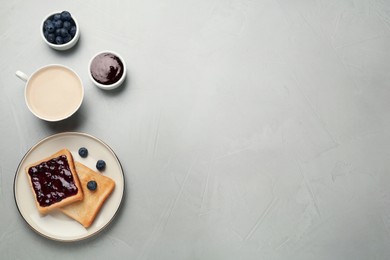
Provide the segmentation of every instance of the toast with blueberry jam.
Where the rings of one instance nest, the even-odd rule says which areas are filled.
[[[27,174],[30,186],[34,195],[37,208],[41,214],[45,214],[53,210],[83,199],[83,192],[75,167],[72,155],[70,151],[65,148],[48,157],[28,165],[25,169],[26,174]]]

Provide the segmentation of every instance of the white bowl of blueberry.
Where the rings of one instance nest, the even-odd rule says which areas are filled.
[[[55,12],[50,14],[42,21],[41,28],[41,33],[42,37],[47,44],[54,49],[59,50],[67,50],[71,48],[76,44],[78,40],[80,35],[78,23],[76,19],[67,11],[60,12]]]

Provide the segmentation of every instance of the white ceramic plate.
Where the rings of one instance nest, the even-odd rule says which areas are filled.
[[[69,132],[52,135],[42,140],[30,149],[23,158],[18,166],[14,181],[14,194],[17,207],[21,215],[31,228],[44,237],[55,240],[67,242],[85,239],[97,234],[107,226],[115,216],[121,205],[125,187],[123,170],[119,161],[112,149],[99,139],[85,133]],[[116,185],[114,191],[107,199],[93,223],[90,227],[86,229],[79,223],[60,212],[55,212],[42,216],[38,211],[36,207],[32,191],[29,185],[27,176],[24,170],[29,164],[49,156],[63,148],[67,148],[72,154],[75,161],[79,161],[92,169],[96,169],[96,164],[97,160],[102,159],[106,162],[106,168],[102,174],[113,179]],[[78,149],[85,146],[89,152],[87,157],[83,158],[78,155]]]

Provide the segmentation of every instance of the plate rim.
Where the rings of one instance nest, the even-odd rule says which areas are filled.
[[[16,169],[14,178],[13,189],[14,201],[19,214],[27,225],[36,233],[45,238],[54,241],[70,243],[84,240],[98,235],[110,225],[116,217],[123,204],[123,201],[125,197],[126,184],[125,177],[122,164],[117,155],[111,147],[101,139],[89,134],[83,132],[67,131],[50,135],[41,139],[31,147],[29,148],[21,159]],[[82,136],[94,139],[104,145],[114,156],[118,163],[120,168],[123,181],[123,191],[121,195],[121,199],[117,209],[109,221],[96,231],[90,234],[76,238],[68,239],[63,239],[50,236],[41,232],[33,227],[25,218],[22,213],[17,199],[16,192],[16,181],[19,174],[20,168],[22,164],[33,149],[38,146],[42,143],[48,140],[61,136],[65,136],[67,135],[75,135]]]

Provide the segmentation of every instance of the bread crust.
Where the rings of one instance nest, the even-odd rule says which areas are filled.
[[[84,200],[73,203],[59,209],[63,212],[63,213],[79,222],[86,228],[90,227],[95,219],[104,203],[109,196],[115,188],[115,182],[110,178],[94,171],[81,163],[75,162],[76,170],[80,180],[84,195]],[[87,183],[92,180],[96,181],[97,185],[97,190],[92,191],[87,188]]]
[[[75,167],[72,154],[68,149],[64,148],[48,157],[42,159],[27,166],[25,169],[29,182],[31,188],[34,196],[36,205],[39,212],[44,215],[51,211],[59,208],[74,202],[79,201],[83,199],[83,192]],[[32,180],[29,171],[30,168],[58,157],[62,155],[65,155],[67,159],[74,183],[77,188],[77,193],[73,195],[67,197],[59,201],[47,206],[41,206],[38,201],[37,195],[34,189]]]

